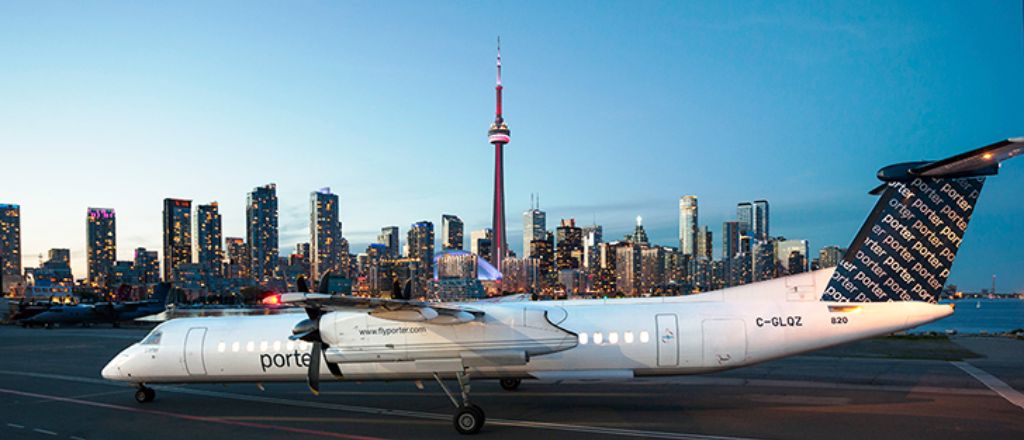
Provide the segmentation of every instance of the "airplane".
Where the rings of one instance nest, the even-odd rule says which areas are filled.
[[[303,281],[296,292],[281,294],[282,302],[303,307],[307,314],[183,319],[168,321],[114,357],[101,371],[102,378],[135,384],[138,403],[151,402],[156,396],[149,384],[306,381],[313,394],[319,394],[320,380],[435,380],[456,408],[452,424],[460,434],[475,434],[486,424],[484,410],[470,402],[470,378],[496,380],[507,390],[515,390],[523,379],[557,380],[580,379],[620,380],[641,377],[708,373],[742,367],[919,326],[952,315],[955,306],[937,303],[986,177],[997,174],[1002,161],[1024,154],[1023,137],[1009,139],[942,160],[901,163],[882,168],[876,175],[883,183],[870,193],[880,197],[838,266],[704,293],[670,297],[458,303],[432,303],[409,299],[367,298],[311,293]],[[445,382],[453,378],[459,387],[454,393]]]
[[[159,313],[166,309],[166,301],[171,285],[167,283],[159,283],[156,288],[151,298],[147,300],[126,302],[107,302],[51,307],[42,312],[20,320],[20,324],[24,327],[43,326],[49,328],[59,325],[111,323],[115,328],[122,322],[130,321],[143,317]]]

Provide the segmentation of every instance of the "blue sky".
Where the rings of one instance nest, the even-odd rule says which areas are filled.
[[[25,265],[37,265],[38,255],[53,247],[71,247],[75,274],[83,277],[86,207],[112,207],[118,211],[118,258],[129,260],[133,247],[161,248],[161,200],[167,196],[221,202],[225,236],[244,236],[244,197],[255,185],[278,183],[283,251],[308,238],[308,192],[327,185],[340,195],[345,234],[360,252],[385,224],[408,225],[423,218],[438,223],[442,213],[456,213],[474,230],[489,224],[493,152],[485,139],[493,115],[494,43],[502,35],[506,117],[513,134],[505,156],[510,246],[520,248],[521,212],[529,207],[529,193],[539,193],[551,227],[565,216],[605,225],[605,237],[616,238],[630,231],[635,217],[641,214],[652,240],[676,244],[678,196],[698,194],[701,218],[720,237],[722,221],[734,218],[736,202],[764,198],[772,203],[772,234],[809,239],[813,250],[828,244],[847,245],[875,200],[865,193],[875,185],[874,171],[892,162],[943,157],[1024,133],[1024,57],[1020,0],[983,2],[431,2],[58,2],[14,1],[0,3],[0,150],[4,166],[0,202],[22,204]],[[1024,163],[1011,162],[986,186],[950,280],[967,289],[983,289],[997,273],[1000,289],[1024,289]]]

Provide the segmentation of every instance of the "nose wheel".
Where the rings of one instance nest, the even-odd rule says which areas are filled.
[[[155,397],[155,390],[152,389],[140,384],[140,385],[134,395],[135,399],[138,403],[147,403],[153,401]]]
[[[485,414],[480,407],[469,402],[470,385],[468,372],[464,371],[455,373],[461,391],[460,395],[461,401],[455,397],[444,382],[436,372],[432,375],[445,393],[456,407],[456,411],[453,418],[453,424],[457,432],[466,435],[475,434],[479,432],[484,425],[486,418]]]

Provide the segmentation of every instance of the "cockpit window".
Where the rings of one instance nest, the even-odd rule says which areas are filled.
[[[162,335],[162,331],[154,330],[141,341],[141,345],[159,345]]]

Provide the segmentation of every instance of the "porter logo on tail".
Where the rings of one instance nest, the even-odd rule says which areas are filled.
[[[843,302],[914,301],[936,302],[947,278],[987,175],[997,174],[1000,161],[1022,154],[1024,150],[1024,139],[1017,138],[1004,141],[940,161],[899,164],[884,168],[877,175],[886,183],[871,193],[882,195],[834,273],[822,296],[822,300]]]

